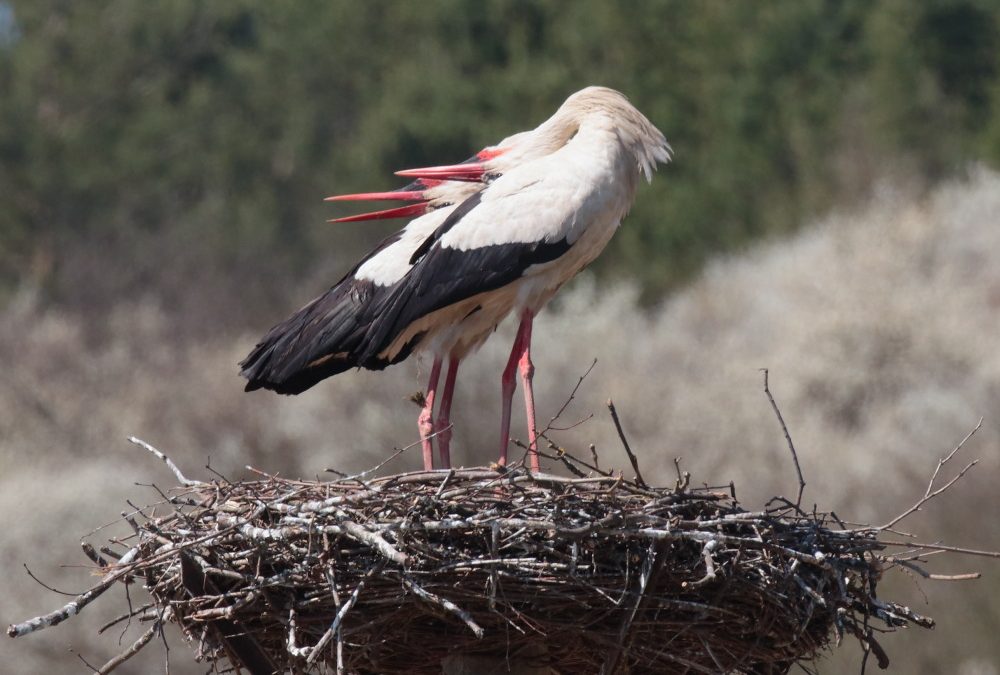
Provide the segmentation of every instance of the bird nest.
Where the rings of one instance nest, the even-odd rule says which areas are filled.
[[[853,635],[884,664],[888,659],[873,637],[873,627],[933,626],[932,620],[875,595],[884,568],[895,560],[882,554],[881,528],[848,527],[831,514],[803,512],[795,503],[777,497],[761,512],[742,509],[731,486],[693,488],[679,469],[676,485],[658,488],[562,455],[555,457],[575,469],[572,477],[493,467],[410,473],[375,478],[347,477],[331,482],[290,480],[269,476],[246,482],[184,480],[159,503],[126,517],[135,533],[121,548],[84,549],[107,572],[99,584],[59,611],[9,628],[12,636],[64,621],[116,582],[142,584],[152,599],[118,618],[147,621],[148,628],[130,648],[99,672],[108,672],[147,644],[166,622],[176,623],[215,672],[439,673],[448,658],[486,657],[553,669],[556,673],[781,673],[815,658],[831,641]]]

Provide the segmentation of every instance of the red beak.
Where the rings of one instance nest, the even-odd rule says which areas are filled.
[[[485,172],[484,164],[477,162],[396,171],[396,175],[415,178],[441,180],[449,180],[471,182],[480,182]]]
[[[368,220],[398,218],[419,215],[423,215],[427,210],[427,202],[418,203],[396,208],[366,213],[334,219],[327,221],[331,223],[355,222]]]
[[[388,200],[415,201],[423,199],[423,191],[412,191],[396,190],[398,191],[361,193],[333,196],[325,198],[324,201],[353,201],[376,200]]]

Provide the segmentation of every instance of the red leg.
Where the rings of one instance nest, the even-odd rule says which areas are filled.
[[[522,317],[523,332],[522,337],[522,350],[519,361],[519,368],[524,389],[524,394],[529,441],[529,454],[532,471],[538,472],[540,468],[539,463],[537,432],[532,382],[534,368],[530,355],[530,349],[533,314],[526,309]]]
[[[511,404],[515,386],[515,376],[519,360],[523,351],[525,324],[523,318],[517,332],[508,362],[503,372],[501,381],[502,387],[501,443],[500,456],[498,462],[501,466],[506,465],[510,433]],[[527,329],[530,331],[530,321]]]
[[[433,406],[442,363],[441,358],[435,358],[431,370],[423,407],[418,419],[418,427],[422,442],[422,450],[424,470],[433,470],[433,451],[431,436],[434,432],[433,415]]]
[[[450,442],[452,435],[452,430],[450,424],[450,411],[460,358],[450,357],[436,425],[435,428],[442,468],[451,468],[450,455]]]

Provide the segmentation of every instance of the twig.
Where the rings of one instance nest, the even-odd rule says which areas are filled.
[[[623,430],[616,409],[612,400],[608,398],[607,405],[618,434],[627,455],[635,472],[635,479],[637,484],[644,488],[648,487],[641,474],[636,456],[631,449]]]
[[[716,579],[716,572],[714,559],[712,554],[717,545],[717,540],[710,540],[704,544],[702,551],[702,556],[706,566],[706,571],[704,576],[700,579],[690,583],[686,583],[685,586],[691,588],[697,588],[703,586]]]
[[[109,562],[97,552],[93,545],[85,541],[81,541],[81,547],[85,555],[101,568],[103,569],[108,567]]]
[[[925,579],[933,580],[952,581],[958,581],[973,580],[981,578],[981,573],[976,572],[951,575],[944,575],[929,572],[913,562],[905,559],[890,556],[885,559],[886,562],[899,565],[918,574]]]
[[[587,477],[586,473],[580,469],[571,461],[572,457],[565,449],[557,445],[551,441],[549,441],[549,449],[555,451],[556,455],[566,468],[569,471],[575,476],[581,478]]]
[[[337,670],[337,675],[344,675],[345,671],[343,643],[342,627],[339,627],[335,633],[337,642],[336,650]],[[335,605],[338,611],[341,607],[341,603],[337,589],[334,568],[332,564],[327,566],[325,571]]]
[[[455,469],[449,469],[447,474],[441,483],[435,495],[436,499],[440,499],[442,494],[449,483],[453,479],[455,475]]]
[[[174,474],[180,484],[186,486],[194,486],[201,485],[202,481],[189,480],[183,474],[173,461],[163,453],[148,443],[134,436],[129,436],[128,441],[143,448],[164,462],[167,466]]]
[[[82,655],[71,648],[67,650],[72,654],[76,656],[82,663],[94,673],[97,674],[99,673],[98,669],[86,660]]]
[[[56,594],[72,597],[80,595],[79,593],[65,592],[52,587],[45,583],[32,572],[26,563],[22,563],[23,567],[30,578],[44,588]]]
[[[538,451],[540,457],[547,459],[558,460],[562,460],[565,466],[570,461],[590,470],[599,473],[603,478],[612,480],[616,482],[619,479],[608,471],[601,470],[598,465],[589,463],[576,457],[567,451],[557,446],[556,454],[551,455]],[[511,440],[518,447],[527,450],[528,446],[516,439]],[[537,480],[539,476],[536,476],[532,479]],[[546,479],[551,480],[551,475]]]
[[[289,609],[289,627],[287,643],[287,649],[288,653],[297,658],[306,657],[310,655],[312,651],[312,647],[306,646],[300,648],[296,646],[296,641],[295,634],[297,627],[294,608]]]
[[[394,547],[379,534],[368,529],[359,524],[347,519],[347,514],[340,510],[337,515],[343,518],[339,523],[350,536],[374,547],[388,560],[404,567],[408,561],[407,555],[401,552]]]
[[[372,468],[350,476],[330,468],[326,469],[327,472],[334,473],[341,477],[344,481],[354,480],[358,480],[371,474],[375,473],[387,464],[407,451],[423,443],[425,439],[420,439],[402,448],[396,450],[384,460]],[[437,429],[426,437],[430,439],[444,432],[453,428],[453,425],[449,424],[448,426],[441,429]]]
[[[655,543],[649,546],[643,562],[643,571],[639,578],[639,591],[630,612],[623,619],[615,646],[602,665],[600,671],[601,675],[612,675],[617,672],[622,653],[627,650],[626,642],[637,613],[645,598],[651,576],[658,565],[657,547]]]
[[[574,399],[579,389],[584,381],[597,364],[596,357],[585,372],[579,377],[578,381],[561,407],[551,418],[545,429],[539,432],[539,435],[542,435],[549,431],[554,429],[553,425],[562,415]],[[590,417],[589,417],[572,426],[577,426]],[[559,430],[566,430],[564,429],[556,429]]]
[[[101,546],[100,551],[115,561],[119,561],[122,554],[118,553],[107,546]]]
[[[308,663],[313,663],[316,657],[323,649],[329,641],[338,630],[345,616],[356,603],[367,581],[384,567],[385,561],[381,561],[370,568],[363,578],[359,580],[354,590],[348,599],[340,608],[336,615],[334,620],[331,625],[313,648],[307,660]]]
[[[568,431],[580,426],[594,418],[594,413],[589,413],[573,423],[566,426],[550,426],[546,428],[551,431],[560,431],[558,432]]]
[[[403,580],[404,585],[421,598],[427,601],[437,605],[461,619],[478,638],[482,638],[485,633],[482,627],[477,624],[469,613],[445,598],[442,598],[430,592],[423,588],[409,575],[404,575]]]
[[[157,620],[153,625],[140,636],[128,649],[111,659],[96,671],[99,675],[106,675],[111,672],[134,656],[154,637],[161,627],[161,623]]]
[[[949,481],[941,487],[935,490],[934,485],[942,467],[958,453],[964,445],[981,427],[983,423],[982,417],[977,424],[959,443],[948,455],[939,460],[932,474],[924,494],[914,505],[885,524],[875,529],[882,530],[887,530],[917,511],[927,502],[944,492],[963,477],[965,473],[978,463],[978,459],[971,462]]]
[[[981,550],[938,544],[928,544],[909,541],[905,542],[900,542],[888,540],[879,540],[878,543],[884,546],[894,546],[917,549],[925,549],[930,551],[943,552],[949,552],[984,557],[1000,559],[1000,551],[993,551]]]
[[[7,629],[7,635],[11,637],[18,637],[29,634],[38,630],[54,626],[77,614],[118,580],[132,572],[134,567],[130,564],[137,553],[139,549],[132,549],[121,558],[117,569],[105,575],[99,584],[81,594],[58,610],[45,615],[39,616],[24,622],[9,625]]]
[[[675,492],[684,492],[689,486],[691,475],[689,471],[682,471],[680,467],[682,457],[674,457],[674,463],[677,475],[677,478],[674,489]]]
[[[144,616],[146,611],[154,607],[154,603],[148,603],[134,610],[131,606],[128,611],[112,619],[101,626],[97,629],[97,633],[101,634],[119,623],[130,619],[136,616]]]
[[[806,485],[795,448],[786,424],[773,396],[768,385],[768,368],[762,368],[764,383],[764,391],[780,424],[793,459],[799,483],[798,495],[795,504],[796,508],[800,508],[802,496]]]

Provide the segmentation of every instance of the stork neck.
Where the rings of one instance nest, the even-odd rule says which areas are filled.
[[[586,157],[592,168],[596,181],[607,183],[608,187],[616,185],[622,196],[630,205],[634,196],[639,176],[636,157],[632,149],[624,143],[619,132],[606,117],[597,117],[583,121],[574,137],[567,144],[567,149]]]

